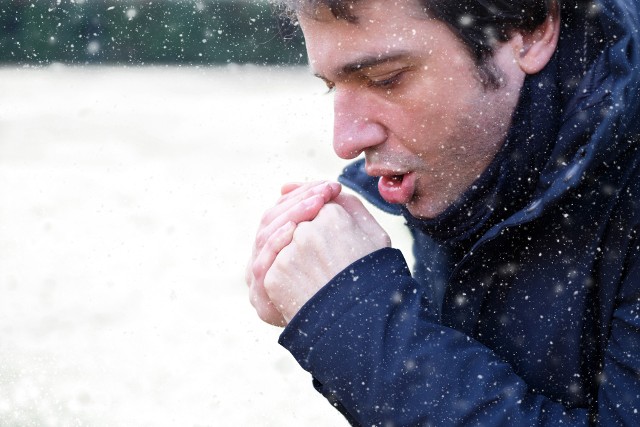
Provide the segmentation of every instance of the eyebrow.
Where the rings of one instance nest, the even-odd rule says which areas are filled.
[[[404,51],[399,51],[392,54],[381,56],[365,56],[343,65],[337,73],[338,76],[350,75],[358,72],[363,69],[370,68],[399,60],[408,56],[408,53]],[[321,79],[326,79],[324,76],[318,73],[314,73],[315,76]]]

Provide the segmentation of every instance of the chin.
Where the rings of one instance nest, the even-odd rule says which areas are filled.
[[[448,205],[444,203],[438,203],[434,201],[429,201],[421,200],[418,202],[411,202],[405,205],[407,209],[411,214],[413,216],[419,219],[433,219],[445,211]]]

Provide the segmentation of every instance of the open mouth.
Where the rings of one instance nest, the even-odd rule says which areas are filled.
[[[391,175],[393,176],[389,176],[389,184],[392,186],[400,186],[402,183],[404,176],[405,175]]]
[[[415,177],[413,173],[404,173],[406,174],[388,175],[381,176],[378,183],[378,189],[380,194],[387,202],[392,203],[406,204],[412,199],[415,189]]]

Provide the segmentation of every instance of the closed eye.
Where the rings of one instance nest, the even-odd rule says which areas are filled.
[[[388,77],[380,79],[367,78],[367,85],[371,87],[379,88],[384,89],[390,89],[394,87],[399,84],[402,79],[402,77],[406,71],[406,68]]]

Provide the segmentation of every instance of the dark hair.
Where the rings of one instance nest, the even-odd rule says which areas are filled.
[[[478,68],[480,80],[488,87],[497,87],[501,86],[500,73],[490,60],[495,43],[509,40],[513,30],[532,31],[544,22],[549,12],[553,0],[416,0],[421,2],[426,15],[444,22],[465,45],[474,59]],[[362,0],[279,0],[292,14],[312,12],[321,7],[327,7],[337,19],[344,19],[350,22],[357,22],[357,17],[354,13],[354,5]]]

